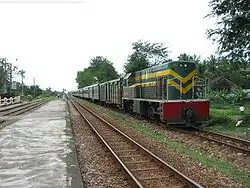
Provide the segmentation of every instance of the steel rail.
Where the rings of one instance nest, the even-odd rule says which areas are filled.
[[[4,112],[12,109],[24,106],[30,104],[28,103],[21,103],[17,105],[10,105],[6,107],[2,107],[0,108],[0,112]]]
[[[247,140],[240,138],[229,135],[224,134],[217,132],[213,132],[205,130],[203,130],[203,132],[212,133],[212,134],[226,137],[229,139],[234,140],[232,141],[236,140],[250,146],[250,141],[248,140]]]
[[[239,138],[234,137],[226,135],[220,133],[214,132],[209,131],[200,129],[195,127],[191,127],[194,128],[196,130],[195,132],[182,130],[180,129],[176,129],[172,128],[172,130],[178,131],[196,136],[200,137],[201,138],[215,142],[221,144],[228,146],[232,148],[237,149],[244,152],[248,155],[250,154],[250,149],[248,149],[250,146],[250,141]],[[225,139],[229,139],[231,143],[233,141],[238,142],[238,144],[241,144],[245,147],[241,147],[236,144],[229,143],[225,141],[220,140],[220,138]]]
[[[154,154],[145,148],[128,136],[115,127],[113,125],[102,118],[94,112],[83,105],[76,100],[74,100],[74,102],[71,98],[70,101],[73,105],[94,131],[103,142],[105,145],[114,156],[116,159],[129,175],[138,187],[143,187],[141,183],[139,181],[122,161],[116,153],[109,145],[105,140],[98,132],[95,128],[77,106],[76,104],[77,104],[86,110],[94,116],[114,130],[117,133],[122,136],[127,140],[134,145],[141,151],[149,156],[156,162],[165,168],[171,171],[171,173],[174,173],[177,179],[183,183],[184,183],[189,187],[197,187],[201,188],[202,186],[197,183],[186,176],[171,166]],[[121,157],[125,157],[127,156],[123,156]]]
[[[20,106],[14,107],[16,108],[6,109],[6,110],[1,112],[0,115],[3,116],[7,116],[19,111],[26,109],[33,106],[37,104],[40,104],[38,103],[27,103],[27,104]]]
[[[36,108],[46,103],[46,102],[43,101],[43,102],[36,103],[26,106],[22,108],[18,108],[14,111],[9,112],[4,114],[3,116],[7,116],[10,115],[10,116],[23,114],[24,113]],[[6,120],[0,120],[0,123],[5,123],[3,122],[8,121],[8,119],[4,119]]]
[[[250,148],[249,150],[250,145],[250,141],[235,137],[227,135],[221,133],[213,132],[205,130],[200,130],[201,132],[202,133],[206,135],[206,136],[199,134],[199,131],[197,135],[200,136],[206,137],[206,138],[216,142],[219,143],[232,147],[236,149],[238,149],[248,154],[250,154]],[[230,143],[229,143],[225,141],[219,140],[220,138],[225,139],[227,139]],[[211,136],[215,138],[211,138],[208,136]],[[233,142],[235,144],[231,144]],[[241,145],[243,146],[238,146]]]

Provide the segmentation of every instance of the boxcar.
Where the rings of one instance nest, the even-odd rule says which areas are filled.
[[[81,93],[82,98],[87,99],[89,99],[90,98],[89,93],[89,86],[87,87],[82,88],[81,92],[82,94]]]
[[[106,82],[104,83],[99,84],[100,94],[100,101],[104,103],[107,101],[107,83]]]
[[[123,79],[119,78],[117,79],[116,79],[100,84],[100,101],[104,102],[104,103],[116,105],[121,105],[122,89],[122,80]]]
[[[90,86],[89,87],[89,98],[93,100],[98,100],[98,102],[100,98],[99,91],[99,84],[95,84]]]

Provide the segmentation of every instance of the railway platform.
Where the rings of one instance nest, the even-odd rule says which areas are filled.
[[[83,187],[82,180],[76,156],[74,141],[71,128],[67,106],[65,100],[55,100],[24,116],[19,120],[0,129],[0,187],[10,188],[49,187]]]

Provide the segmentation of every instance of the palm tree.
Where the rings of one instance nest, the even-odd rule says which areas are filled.
[[[197,54],[189,55],[185,53],[181,54],[178,56],[179,61],[180,60],[191,61],[193,61],[197,63],[200,61],[200,56],[195,55]]]

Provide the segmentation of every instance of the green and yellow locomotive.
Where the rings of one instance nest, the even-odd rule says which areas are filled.
[[[172,61],[167,63],[166,63],[146,69],[127,75],[123,80],[123,99],[122,97],[123,108],[128,111],[133,112],[147,116],[153,119],[158,118],[163,121],[170,124],[180,124],[191,125],[204,122],[209,118],[209,100],[200,99],[204,97],[205,87],[205,80],[199,79],[196,75],[196,66],[194,62],[186,61]]]
[[[135,113],[155,119],[159,119],[168,124],[177,124],[187,126],[200,124],[208,120],[209,114],[209,101],[204,99],[205,84],[206,86],[205,80],[199,79],[196,75],[196,66],[194,62],[186,61],[172,61],[160,65],[128,74],[124,77],[102,83],[97,84],[79,89],[74,95],[83,98],[90,99],[94,101],[99,101],[106,104],[109,104],[118,106],[125,111]]]

